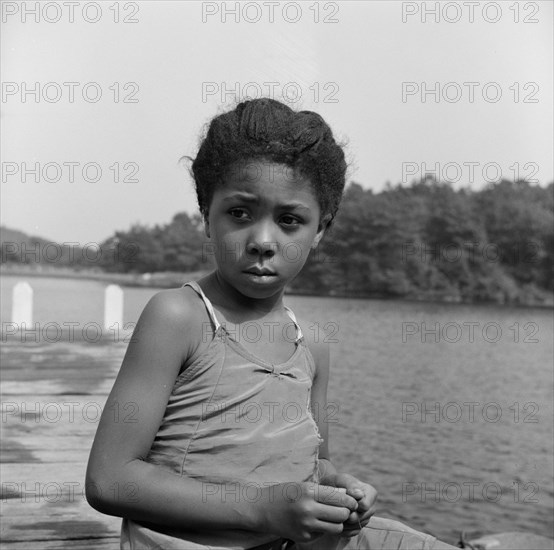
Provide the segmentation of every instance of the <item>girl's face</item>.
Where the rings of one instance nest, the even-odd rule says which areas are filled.
[[[233,166],[223,184],[215,189],[206,221],[206,233],[213,243],[219,276],[245,296],[256,299],[268,298],[282,291],[285,285],[297,275],[305,263],[311,247],[315,247],[323,235],[329,217],[320,220],[320,208],[310,181],[295,173],[287,166],[259,159]]]

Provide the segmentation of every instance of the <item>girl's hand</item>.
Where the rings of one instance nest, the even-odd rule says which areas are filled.
[[[353,537],[359,534],[362,528],[368,524],[371,516],[375,513],[376,508],[377,492],[373,486],[362,482],[353,476],[348,474],[336,474],[334,481],[337,487],[342,487],[346,489],[346,493],[356,499],[358,503],[358,509],[351,512],[347,520],[344,524],[344,529],[343,536],[348,537]]]
[[[326,534],[341,534],[345,527],[344,523],[358,506],[357,500],[334,487],[305,482],[303,483],[288,483],[273,485],[262,490],[261,525],[263,531],[290,539],[296,542],[311,542]]]

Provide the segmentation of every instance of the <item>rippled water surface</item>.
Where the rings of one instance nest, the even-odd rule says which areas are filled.
[[[485,533],[520,530],[552,537],[553,513],[553,310],[488,306],[467,306],[367,300],[348,300],[289,297],[289,301],[298,314],[332,324],[327,327],[339,330],[331,344],[333,364],[328,401],[337,403],[339,423],[330,423],[331,454],[339,467],[375,484],[380,493],[380,505],[415,527],[425,529],[454,543],[461,531]]]
[[[553,317],[550,309],[451,305],[371,300],[351,300],[290,296],[286,300],[299,317],[310,321],[307,326],[324,338],[324,325],[334,333],[330,343],[333,362],[327,411],[322,411],[329,421],[332,458],[339,468],[373,484],[379,490],[381,511],[454,543],[463,529],[470,535],[508,531],[527,531],[553,538]],[[35,292],[34,320],[39,323],[73,321],[79,331],[86,323],[102,323],[104,283],[46,278],[29,278]],[[135,322],[147,301],[157,290],[126,288],[124,322]],[[1,322],[10,321],[11,290],[16,279],[5,276],[2,286]]]

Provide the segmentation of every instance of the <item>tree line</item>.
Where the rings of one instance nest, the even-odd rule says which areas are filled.
[[[388,297],[447,300],[461,302],[490,301],[501,303],[550,303],[554,287],[554,184],[543,187],[526,182],[502,180],[475,192],[467,188],[455,189],[449,184],[427,177],[408,186],[388,186],[378,194],[352,182],[346,189],[339,213],[317,249],[311,253],[303,270],[290,286],[290,292],[318,295],[361,297]],[[103,271],[123,273],[186,272],[212,269],[214,265],[213,250],[205,236],[201,216],[178,213],[167,225],[150,227],[135,224],[127,231],[118,231],[99,245],[99,251],[91,261],[91,253],[78,255],[73,251],[72,265],[79,267],[99,266]],[[4,233],[2,262],[23,261],[17,254],[6,254]],[[71,251],[63,250],[57,265],[69,265]],[[298,252],[292,242],[284,252],[293,262]]]
[[[478,191],[466,189],[454,190],[451,185],[428,178],[406,187],[390,186],[378,194],[354,184],[349,185],[339,214],[327,240],[323,242],[318,261],[309,262],[296,282],[298,289],[317,292],[317,288],[324,288],[327,292],[350,296],[370,296],[444,299],[461,302],[490,301],[501,303],[541,303],[554,289],[553,257],[554,249],[554,184],[545,187],[533,186],[524,181],[512,182],[504,180]]]

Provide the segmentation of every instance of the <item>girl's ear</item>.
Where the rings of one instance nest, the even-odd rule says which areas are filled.
[[[314,239],[313,243],[311,247],[313,249],[317,248],[320,241],[323,237],[327,228],[331,221],[333,217],[331,214],[326,214],[323,218],[322,217],[318,226],[318,231]]]

